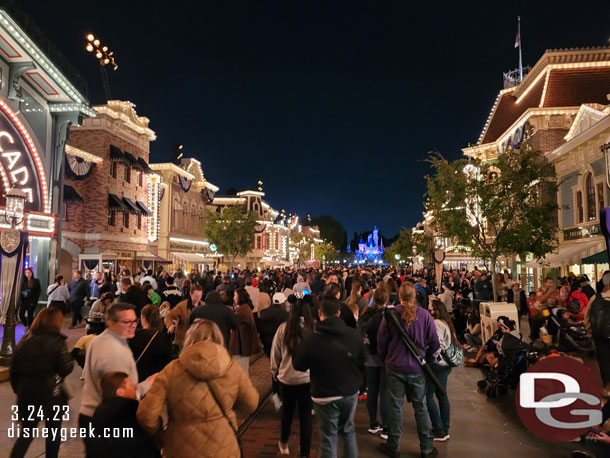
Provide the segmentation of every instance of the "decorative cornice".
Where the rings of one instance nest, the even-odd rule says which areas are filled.
[[[142,244],[146,245],[148,242],[146,237],[134,237],[123,235],[117,235],[106,233],[86,233],[67,231],[63,231],[63,236],[67,238],[77,239],[91,241],[100,241],[102,240],[111,241],[133,243]]]

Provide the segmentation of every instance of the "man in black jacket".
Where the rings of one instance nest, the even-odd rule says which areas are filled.
[[[231,329],[238,330],[238,321],[232,309],[223,304],[219,292],[211,291],[206,296],[204,305],[197,305],[192,311],[189,320],[189,326],[198,318],[210,320],[217,324],[224,338],[224,345],[228,348]]]
[[[83,318],[81,315],[81,310],[86,300],[90,293],[89,289],[89,285],[87,281],[83,279],[80,271],[75,271],[73,274],[73,280],[69,283],[70,298],[70,302],[73,314],[70,329],[75,327],[82,322]]]
[[[265,354],[269,357],[270,355],[273,339],[279,326],[287,320],[288,314],[285,309],[286,298],[283,293],[274,293],[272,301],[272,305],[266,309],[260,312],[260,316],[257,325],[257,327],[264,350]]]
[[[130,277],[124,277],[121,281],[121,293],[119,297],[119,301],[125,303],[133,305],[137,316],[139,317],[141,309],[148,303],[148,299],[145,293],[138,287],[132,284]]]
[[[167,301],[170,305],[170,309],[173,309],[178,303],[182,301],[182,293],[181,289],[174,285],[174,277],[168,276],[165,281],[166,285],[167,285],[160,294],[162,301]]]
[[[356,330],[350,328],[339,318],[340,302],[334,299],[323,299],[318,312],[321,322],[317,324],[315,333],[307,338],[294,353],[292,361],[294,369],[301,371],[310,370],[311,392],[319,428],[322,456],[337,457],[337,431],[342,431],[344,456],[357,456],[355,428],[353,419],[357,403],[358,390],[362,380],[362,369],[364,361],[364,345],[361,337]]]
[[[122,433],[129,430],[131,434],[124,436],[95,439],[92,457],[107,457],[112,456],[128,458],[145,457],[161,457],[160,453],[152,439],[140,426],[137,420],[136,415],[138,404],[135,386],[127,374],[122,372],[111,372],[103,375],[101,379],[102,402],[96,409],[92,419],[92,425],[99,434],[116,429]]]

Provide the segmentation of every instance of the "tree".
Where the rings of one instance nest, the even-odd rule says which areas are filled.
[[[339,252],[332,243],[322,243],[314,247],[314,255],[315,259],[322,263],[333,262],[339,258]]]
[[[319,227],[320,231],[320,237],[327,242],[332,243],[337,250],[345,250],[347,246],[347,239],[346,232],[341,223],[336,220],[330,215],[325,214],[311,219],[311,223]]]
[[[431,153],[429,161],[434,172],[433,176],[427,176],[427,208],[432,211],[433,218],[432,225],[442,236],[453,239],[456,244],[464,245],[472,250],[472,254],[490,262],[494,299],[497,300],[495,277],[497,260],[500,256],[523,255],[530,253],[539,260],[556,246],[556,220],[555,213],[558,207],[555,201],[557,186],[555,168],[546,162],[541,152],[522,150],[509,150],[492,161],[469,160],[463,159],[449,162],[439,154]]]
[[[289,244],[297,253],[297,260],[300,265],[311,258],[311,247],[314,242],[313,238],[302,234],[297,234],[291,237]]]
[[[230,206],[221,213],[218,213],[206,210],[202,229],[204,235],[211,244],[215,244],[218,252],[223,254],[229,261],[229,267],[232,268],[236,258],[239,256],[246,256],[250,251],[258,216],[253,212],[245,212],[241,206]]]
[[[396,253],[400,255],[399,259],[405,261],[409,259],[413,256],[413,246],[416,246],[416,254],[429,255],[431,242],[431,238],[429,235],[422,233],[414,233],[411,229],[403,228],[390,247],[386,247],[383,256],[384,263],[394,264],[398,263],[395,257]]]

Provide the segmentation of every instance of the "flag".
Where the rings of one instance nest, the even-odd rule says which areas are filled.
[[[515,43],[514,47],[517,48],[519,47],[521,43],[520,42],[520,30],[518,30],[515,41]]]

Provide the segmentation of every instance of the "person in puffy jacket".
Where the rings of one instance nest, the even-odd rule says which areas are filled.
[[[141,426],[151,435],[161,431],[164,457],[216,457],[240,458],[240,450],[235,431],[237,424],[234,408],[240,409],[246,414],[252,413],[258,405],[259,394],[237,362],[233,360],[224,346],[223,337],[217,325],[210,320],[200,319],[193,323],[186,335],[183,350],[178,359],[174,360],[159,373],[147,394],[141,401],[137,411],[137,417]],[[162,430],[161,414],[166,407],[169,418],[167,428]]]
[[[32,420],[27,419],[32,408],[37,413],[42,409],[44,415],[46,428],[60,428],[63,415],[66,411],[68,399],[62,389],[62,381],[73,371],[73,360],[67,349],[65,336],[61,334],[63,314],[59,309],[52,307],[41,310],[31,325],[29,333],[20,341],[15,350],[11,364],[10,373],[11,386],[17,397],[18,414],[22,428],[36,428],[41,418],[36,414]],[[24,457],[33,439],[20,434],[11,451],[11,457]],[[46,457],[57,457],[60,446],[60,434],[54,439],[50,434],[46,441]]]

